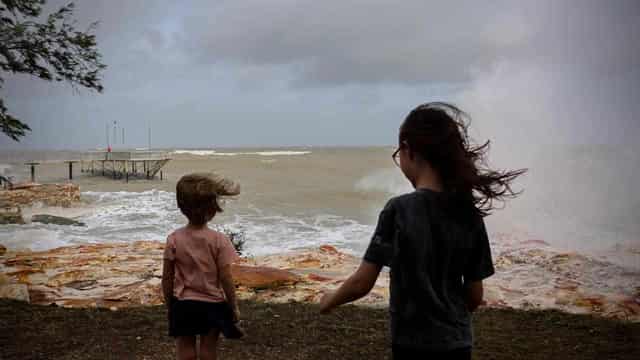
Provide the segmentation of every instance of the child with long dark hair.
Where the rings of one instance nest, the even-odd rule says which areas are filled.
[[[359,268],[335,292],[326,294],[321,300],[321,312],[325,313],[337,306],[363,297],[371,290],[383,266],[390,266],[390,303],[392,351],[394,359],[471,359],[472,341],[471,313],[483,302],[483,280],[494,273],[489,242],[483,219],[494,209],[494,202],[518,195],[511,188],[512,181],[526,170],[496,171],[486,167],[485,157],[489,142],[477,147],[469,142],[467,115],[453,105],[437,102],[421,105],[410,112],[400,128],[397,149],[393,155],[393,159],[416,190],[391,199],[381,212],[376,229]]]
[[[242,330],[236,326],[239,316],[234,284],[231,273],[231,265],[238,257],[236,251],[229,238],[224,234],[209,228],[207,224],[221,210],[220,198],[239,194],[239,186],[228,180],[212,174],[203,173],[185,175],[178,182],[176,188],[177,205],[188,220],[187,225],[174,231],[168,236],[164,252],[162,286],[169,317],[169,335],[176,338],[177,359],[196,359],[199,352],[199,359],[215,359],[219,335],[222,332],[226,338],[238,338],[243,336]],[[196,349],[196,336],[200,336],[200,350]]]

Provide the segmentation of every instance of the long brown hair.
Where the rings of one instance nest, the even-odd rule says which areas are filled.
[[[486,161],[486,155],[489,149],[490,140],[478,146],[471,143],[468,132],[470,117],[456,106],[441,102],[433,102],[418,106],[408,114],[400,129],[399,136],[399,146],[408,146],[411,153],[416,154],[429,163],[439,174],[443,183],[445,193],[453,198],[459,209],[466,208],[482,216],[489,215],[495,208],[494,201],[503,201],[521,194],[512,190],[511,183],[519,176],[528,171],[524,169],[510,171],[490,169]]]

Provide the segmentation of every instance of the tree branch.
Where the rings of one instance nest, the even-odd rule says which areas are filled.
[[[101,75],[106,66],[101,61],[101,56],[97,49],[96,37],[94,33],[98,22],[91,23],[85,32],[75,30],[76,22],[71,19],[75,5],[71,3],[48,15],[43,23],[32,20],[41,14],[44,0],[0,0],[0,70],[7,72],[27,74],[48,81],[66,81],[74,88],[82,87],[102,93]],[[2,103],[0,118],[0,130],[16,141],[30,130],[28,126],[8,114],[6,107]]]

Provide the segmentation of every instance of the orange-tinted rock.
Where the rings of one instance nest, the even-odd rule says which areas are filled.
[[[549,244],[543,240],[535,239],[529,239],[531,240],[527,240],[520,242],[523,244],[539,245],[544,246],[549,246]]]
[[[46,285],[53,287],[58,287],[64,284],[78,281],[83,280],[90,280],[93,276],[86,270],[72,270],[70,271],[62,272],[50,278]]]
[[[323,282],[333,280],[330,278],[311,273],[307,276],[309,280]]]
[[[598,298],[579,298],[575,300],[573,304],[576,306],[581,307],[587,307],[591,308],[595,307],[599,307],[603,306],[604,303],[602,299]]]
[[[69,283],[64,284],[64,286],[78,290],[83,290],[90,289],[96,287],[97,281],[95,280],[80,280],[78,281],[73,281]]]
[[[7,250],[5,246],[1,245],[0,246],[0,256],[3,256],[6,252]]]
[[[37,304],[41,305],[46,304],[50,304],[49,298],[47,295],[47,293],[41,290],[37,289],[29,288],[28,290],[30,301],[33,304]]]
[[[162,270],[162,242],[141,241],[124,243],[76,245],[44,251],[12,251],[0,259],[0,286],[12,285],[0,294],[25,299],[37,304],[55,304],[68,307],[84,307],[119,308],[144,304],[160,304],[162,300],[160,281]],[[512,279],[498,275],[488,279],[485,288],[485,298],[489,306],[551,308],[578,313],[588,313],[640,322],[640,287],[618,292],[601,291],[579,276],[584,270],[585,259],[583,255],[548,251],[540,247],[523,247],[514,252],[503,254],[497,259],[508,259],[504,266],[516,269],[520,266],[547,274],[552,271],[552,275],[542,286],[535,282],[530,289],[525,284],[532,279],[528,274]],[[361,259],[328,246],[265,256],[247,258],[231,267],[236,282],[238,298],[277,303],[284,303],[292,301],[317,302],[324,291],[334,291],[357,267]],[[382,271],[370,295],[356,301],[360,305],[386,306],[389,298],[389,273]],[[638,272],[631,272],[622,279],[634,278]],[[23,280],[28,284],[15,284]]]
[[[22,182],[24,183],[20,183],[14,184],[12,185],[11,190],[17,190],[30,189],[32,188],[41,186],[41,184],[33,182]]]
[[[317,268],[321,266],[321,261],[318,259],[309,256],[297,261],[295,261],[295,267],[298,268]]]
[[[122,287],[104,295],[103,299],[106,301],[117,301],[126,302],[130,304],[151,305],[158,305],[163,303],[160,280],[158,279],[154,279],[147,281],[142,281]]]
[[[15,207],[26,206],[40,202],[49,206],[56,206],[69,207],[74,203],[80,201],[80,191],[78,186],[73,184],[48,184],[44,185],[36,184],[26,184],[22,185],[16,185],[10,190],[0,190],[0,203],[4,206]]]
[[[33,274],[39,274],[37,273],[43,274],[44,272],[43,270],[36,268],[26,268],[28,269],[24,269],[7,273],[7,275],[11,276],[16,278],[18,283],[26,284],[30,284],[31,282],[29,276]]]
[[[156,250],[164,250],[164,248],[165,244],[163,242],[153,241],[135,241],[133,244],[135,248],[141,249]]]
[[[266,267],[257,267],[233,264],[231,268],[233,278],[236,285],[243,286],[254,289],[271,289],[294,284],[300,281],[300,277],[294,273],[284,270]]]
[[[97,307],[97,301],[94,299],[60,299],[53,302],[56,304],[65,307],[81,307],[86,308]]]
[[[558,280],[554,286],[557,289],[565,290],[574,291],[579,287],[580,283],[572,280],[570,279],[561,279],[563,280]]]
[[[58,263],[57,258],[50,256],[40,256],[35,253],[29,252],[24,253],[18,253],[13,257],[9,258],[4,261],[4,265],[10,267],[33,268],[31,267],[44,269],[49,265],[55,264],[56,267],[60,267]]]
[[[44,271],[40,269],[36,268],[24,268],[26,269],[22,269],[15,271],[7,272],[7,275],[11,276],[15,276],[18,277],[22,275],[27,275],[37,273],[43,273]]]
[[[620,305],[628,310],[631,314],[636,315],[640,315],[640,299],[636,298],[630,298],[621,302]]]
[[[502,286],[498,286],[499,289],[506,293],[513,294],[522,295],[526,295],[526,293],[525,292],[521,290],[513,289]]]
[[[319,247],[320,250],[325,253],[332,254],[336,255],[340,253],[334,246],[328,245],[323,245]]]
[[[6,298],[11,299],[28,302],[30,301],[28,287],[24,284],[7,284],[0,287],[0,298]]]
[[[20,208],[16,206],[11,206],[11,204],[5,203],[0,200],[0,224],[24,224],[25,222],[22,216],[22,213]]]
[[[138,242],[105,244],[105,243],[69,246],[43,251],[12,252],[10,258],[2,258],[4,266],[0,284],[12,284],[21,279],[27,284],[28,294],[32,302],[45,305],[54,303],[66,307],[84,307],[117,308],[147,304],[162,304],[161,286],[163,242],[140,241]],[[319,289],[334,288],[357,266],[357,259],[341,253],[337,256],[317,248],[302,251],[265,257],[245,259],[234,267],[234,276],[238,285],[238,298],[279,303],[294,301],[317,301]],[[311,272],[318,276],[315,281],[306,277]],[[299,260],[308,267],[296,267]],[[325,276],[335,280],[323,282]],[[6,277],[5,273],[14,273]]]

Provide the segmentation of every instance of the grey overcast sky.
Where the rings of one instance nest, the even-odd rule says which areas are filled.
[[[78,149],[105,146],[105,124],[115,121],[126,130],[125,146],[146,147],[148,126],[152,126],[152,146],[186,148],[253,146],[389,145],[395,143],[397,128],[408,111],[419,103],[435,100],[453,101],[471,114],[475,137],[505,144],[598,143],[636,144],[640,129],[640,4],[637,0],[525,1],[398,1],[364,0],[179,1],[77,0],[76,17],[81,27],[99,20],[98,41],[106,65],[103,94],[72,90],[68,85],[51,84],[23,76],[7,76],[1,95],[12,113],[30,124],[34,131],[18,144],[1,136],[0,148],[55,148]],[[66,2],[49,0],[47,7],[52,10]]]

